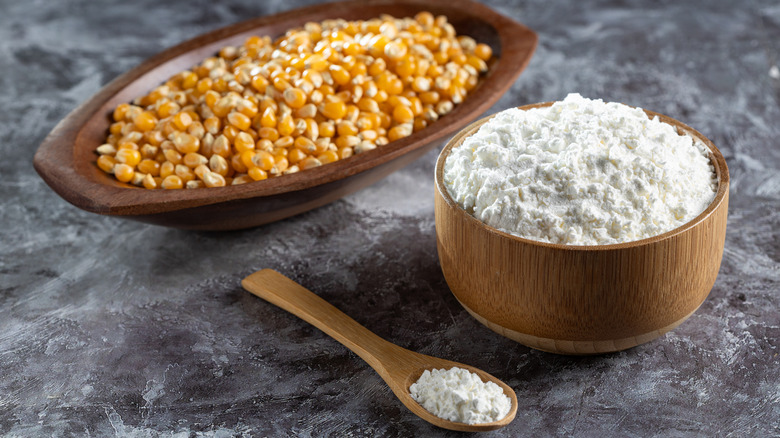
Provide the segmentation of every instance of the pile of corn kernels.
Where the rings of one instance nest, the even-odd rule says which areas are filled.
[[[413,18],[397,19],[389,16],[363,21],[328,20],[291,30],[274,42],[268,37],[249,37],[241,47],[228,46],[190,70],[178,73],[143,97],[115,108],[107,142],[97,148],[97,166],[120,181],[151,189],[218,187],[245,183],[298,172],[365,152],[412,134],[451,111],[477,85],[480,73],[486,73],[492,50],[468,36],[458,36],[446,18],[422,11]]]

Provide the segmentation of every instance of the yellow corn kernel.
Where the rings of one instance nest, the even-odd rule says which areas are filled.
[[[427,11],[422,11],[415,15],[414,19],[424,28],[422,29],[428,29],[434,25],[434,18],[433,14]]]
[[[338,122],[336,126],[338,135],[343,136],[356,135],[359,131],[356,125],[352,122],[342,121],[343,122]]]
[[[397,105],[393,110],[393,120],[397,123],[401,124],[410,122],[414,119],[414,114],[411,108],[407,106],[401,105]]]
[[[420,93],[430,91],[431,87],[431,83],[430,79],[420,76],[416,76],[411,85],[412,89],[416,92]]]
[[[164,178],[175,173],[175,166],[172,162],[168,161],[166,161],[161,164],[160,171],[160,177]]]
[[[329,119],[333,120],[337,120],[343,118],[346,114],[347,110],[346,105],[343,101],[337,100],[336,101],[326,102],[321,106],[320,111],[323,115]]]
[[[238,153],[242,153],[246,151],[253,151],[255,148],[255,142],[253,138],[248,133],[244,132],[239,132],[235,138],[233,144],[235,148]]]
[[[243,163],[240,158],[240,154],[235,154],[230,157],[230,164],[231,166],[236,172],[241,173],[246,173],[248,169],[247,168]]]
[[[407,136],[411,135],[413,128],[411,124],[406,123],[404,124],[398,125],[394,127],[389,130],[387,136],[389,141],[394,141]]]
[[[173,175],[169,175],[163,179],[161,186],[164,189],[182,189],[184,185],[183,181],[179,176]]]
[[[317,158],[322,164],[326,164],[337,161],[339,158],[338,152],[331,150],[328,151],[326,151],[318,156]]]
[[[474,50],[474,54],[482,60],[487,61],[492,57],[492,51],[491,47],[484,43],[480,43],[476,45]]]
[[[109,144],[103,144],[96,149],[96,152],[101,155],[112,155],[116,154],[117,150],[113,145]]]
[[[161,164],[153,159],[144,159],[139,162],[137,166],[138,171],[151,176],[159,176]]]
[[[296,148],[289,152],[287,158],[290,164],[296,164],[308,156],[306,152]]]
[[[289,114],[286,114],[278,121],[277,126],[278,133],[277,138],[280,136],[287,136],[291,135],[295,129],[295,125],[293,117]],[[271,141],[277,140],[269,138]]]
[[[165,159],[175,165],[181,163],[182,157],[182,156],[177,150],[173,149],[167,149],[163,151],[165,158]]]
[[[397,58],[395,59],[400,59],[397,63],[395,67],[395,73],[402,78],[406,78],[411,76],[415,73],[417,68],[416,61],[413,57],[408,57],[403,59]]]
[[[157,116],[161,118],[166,118],[175,114],[180,110],[180,106],[176,103],[171,101],[167,101],[159,105],[157,109]]]
[[[195,175],[192,169],[182,164],[177,164],[179,165],[175,165],[175,175],[180,177],[182,181],[187,182],[195,179]]]
[[[257,115],[258,111],[258,107],[256,102],[247,98],[240,100],[238,104],[236,105],[236,109],[242,114],[246,116],[250,119]]]
[[[358,137],[362,140],[374,141],[377,139],[378,135],[376,131],[371,129],[366,130],[362,131],[358,134]]]
[[[219,118],[215,116],[212,116],[207,118],[203,121],[203,125],[207,132],[211,133],[211,134],[217,136],[220,131],[221,127],[221,123]]]
[[[352,147],[343,147],[338,149],[338,155],[340,159],[345,159],[351,157],[354,153],[354,151]]]
[[[265,171],[269,171],[274,165],[276,160],[274,156],[270,153],[266,151],[257,151],[252,158],[253,162],[253,166],[261,169]]]
[[[309,118],[304,120],[306,125],[303,135],[313,141],[319,139],[319,125],[313,118]]]
[[[248,183],[253,181],[253,179],[246,174],[242,174],[233,178],[230,184],[233,185],[238,185]]]
[[[277,119],[274,108],[269,107],[264,110],[260,123],[262,127],[268,127],[272,128],[276,127]]]
[[[121,136],[124,129],[127,124],[127,123],[123,121],[119,121],[119,122],[112,123],[109,128],[109,132],[113,135],[117,136]]]
[[[250,169],[249,170],[247,174],[251,179],[255,181],[259,181],[264,180],[268,178],[267,172],[263,170],[258,167],[254,167]]]
[[[222,175],[212,172],[205,172],[203,176],[202,180],[206,187],[225,187],[226,184],[225,179]]]
[[[343,67],[339,65],[330,65],[328,70],[334,82],[339,85],[345,85],[349,83],[351,79],[350,73]]]
[[[225,135],[219,135],[214,141],[212,148],[212,153],[227,158],[230,156],[231,148],[231,144]]]
[[[258,130],[258,137],[262,139],[266,139],[272,142],[276,141],[280,136],[279,131],[276,129],[267,127],[263,127]]]
[[[376,144],[372,142],[368,141],[361,141],[358,145],[354,147],[354,151],[357,155],[358,154],[372,150],[376,149]]]
[[[126,103],[123,103],[118,105],[115,109],[113,113],[113,121],[118,122],[125,120],[126,116],[127,116],[130,105]]]
[[[318,72],[322,72],[328,69],[329,64],[326,58],[319,54],[313,54],[308,57],[306,61],[306,67]]]
[[[315,167],[321,166],[322,162],[316,158],[312,157],[308,157],[304,159],[298,164],[299,168],[306,170]]]
[[[253,88],[257,91],[261,93],[265,93],[268,86],[269,82],[266,78],[259,74],[253,76],[250,82]]]
[[[360,138],[356,136],[343,136],[335,138],[335,144],[337,148],[350,147],[354,147],[360,142]]]
[[[212,155],[209,161],[209,169],[213,172],[215,172],[223,176],[227,176],[229,172],[228,164],[224,157],[217,155]]]
[[[208,162],[208,159],[204,156],[195,152],[191,152],[184,155],[182,159],[182,163],[188,167],[193,169]]]
[[[280,156],[276,156],[274,166],[270,169],[269,173],[272,175],[277,176],[283,173],[289,167],[289,163],[286,157]]]
[[[373,118],[366,115],[364,115],[360,117],[356,123],[357,128],[362,131],[365,130],[369,130],[373,128],[374,127],[373,122]]]
[[[181,132],[176,132],[173,137],[173,143],[175,147],[180,153],[185,154],[191,152],[197,152],[200,146],[200,142],[199,139],[189,134]]]
[[[245,150],[240,153],[239,158],[240,156],[240,161],[244,166],[245,168],[250,169],[253,167],[256,167],[253,161],[253,157],[255,156],[256,152],[253,150]]]
[[[315,143],[311,140],[305,137],[301,136],[296,138],[294,142],[295,147],[308,154],[315,153],[316,149]]]
[[[420,117],[415,117],[414,121],[413,122],[413,128],[414,132],[416,132],[423,129],[427,126],[427,122],[424,118]]]
[[[113,168],[113,172],[116,179],[120,181],[125,183],[130,182],[133,178],[135,174],[134,168],[129,165],[121,163],[117,163]]]
[[[101,155],[97,160],[97,164],[100,169],[107,173],[113,173],[114,166],[118,163],[112,156],[106,155]]]
[[[358,108],[362,111],[366,112],[375,113],[380,111],[378,103],[373,99],[365,97],[359,100],[357,104]]]
[[[155,146],[159,146],[165,139],[161,131],[157,130],[154,130],[145,132],[144,138],[149,145]]]
[[[152,129],[156,126],[157,122],[157,118],[149,111],[143,111],[135,117],[133,121],[134,125],[141,131],[148,131]]]
[[[271,144],[273,144],[273,149],[285,149],[293,146],[294,140],[295,139],[291,136],[286,136],[280,138]],[[264,151],[268,148],[263,148]]]
[[[245,131],[249,129],[251,125],[251,119],[244,114],[240,112],[233,111],[228,114],[227,119],[230,124],[238,129],[238,130]]]
[[[144,188],[149,189],[155,189],[159,186],[158,185],[155,179],[152,175],[148,174],[146,174],[143,179],[142,184]]]
[[[420,101],[424,104],[433,104],[437,103],[440,99],[440,96],[438,92],[434,91],[430,91],[426,92],[420,93],[419,97]]]
[[[382,58],[376,58],[371,64],[368,68],[368,74],[375,77],[379,75],[386,70],[387,66],[385,60]]]
[[[228,125],[223,129],[222,134],[223,135],[231,142],[233,142],[238,134],[241,132],[239,129],[231,125]]]
[[[191,116],[188,112],[182,111],[176,114],[172,119],[174,124],[178,130],[183,131],[194,121]]]
[[[306,93],[299,88],[293,87],[285,89],[282,95],[285,103],[291,108],[296,109],[300,108],[306,104]]]
[[[318,125],[319,136],[324,137],[333,137],[335,134],[335,124],[331,121],[322,121]]]
[[[196,91],[199,95],[203,95],[211,89],[213,81],[209,78],[202,78],[197,82],[196,87]]]

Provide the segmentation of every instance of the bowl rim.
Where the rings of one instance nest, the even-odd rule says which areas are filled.
[[[287,194],[341,180],[391,161],[403,155],[445,138],[463,126],[463,121],[472,119],[490,108],[511,86],[530,61],[539,39],[531,29],[473,0],[347,0],[299,8],[271,15],[260,16],[199,35],[154,55],[112,81],[72,111],[54,127],[38,148],[33,161],[35,169],[48,185],[64,199],[82,209],[100,214],[134,216],[166,213],[215,204]],[[345,14],[357,15],[382,6],[408,9],[410,15],[420,10],[445,11],[461,13],[492,28],[501,53],[477,87],[461,104],[430,127],[371,151],[303,172],[246,184],[200,190],[148,190],[120,182],[96,168],[94,159],[84,162],[78,156],[87,153],[85,143],[98,147],[93,141],[85,138],[87,129],[119,95],[158,68],[168,66],[189,54],[216,46],[220,47],[253,32],[266,32],[275,26],[296,27],[311,19],[320,20]],[[168,77],[160,73],[159,82]]]
[[[518,236],[498,229],[488,225],[468,213],[456,202],[451,197],[443,181],[443,171],[444,163],[454,147],[461,144],[466,138],[474,133],[485,123],[498,113],[479,119],[460,131],[446,144],[438,156],[435,168],[435,184],[437,193],[451,210],[455,210],[457,215],[465,217],[467,222],[487,232],[521,243],[568,251],[604,251],[639,247],[656,243],[673,238],[684,233],[702,223],[708,218],[719,208],[727,198],[730,180],[729,172],[725,159],[720,151],[711,141],[696,130],[681,122],[663,114],[641,108],[651,118],[658,117],[660,121],[672,125],[681,134],[689,135],[706,146],[710,152],[710,160],[715,169],[718,186],[715,196],[705,210],[689,221],[673,229],[658,235],[632,241],[600,245],[575,245],[544,242]],[[555,102],[542,102],[515,107],[521,110],[527,110],[552,106]]]

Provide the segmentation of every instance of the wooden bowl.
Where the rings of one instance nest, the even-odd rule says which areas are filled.
[[[483,324],[500,334],[530,347],[550,352],[568,354],[594,354],[623,350],[651,340],[674,328],[692,315],[708,295],[715,281],[721,261],[724,244],[728,210],[729,174],[724,158],[712,142],[687,125],[657,113],[645,111],[707,146],[717,175],[718,187],[714,200],[703,213],[681,227],[657,236],[633,242],[595,246],[578,246],[544,243],[518,237],[492,228],[470,215],[452,199],[443,183],[443,165],[451,150],[475,132],[488,118],[477,121],[456,135],[441,152],[436,165],[435,223],[440,263],[446,280],[454,295],[470,314]],[[544,103],[519,107],[524,110],[552,104]]]
[[[537,35],[529,29],[477,2],[468,0],[374,0],[327,3],[254,19],[205,34],[160,53],[107,85],[58,124],[39,147],[34,159],[34,167],[48,185],[67,201],[87,211],[173,227],[204,230],[225,230],[252,227],[285,218],[331,202],[371,184],[414,160],[488,109],[511,85],[528,63],[536,47]],[[311,21],[321,21],[328,18],[365,19],[387,14],[399,17],[411,16],[424,10],[446,15],[459,34],[465,34],[489,45],[498,57],[475,90],[450,113],[428,127],[410,136],[354,157],[302,172],[238,186],[188,190],[146,190],[122,183],[97,168],[95,149],[106,139],[113,107],[147,92],[177,72],[189,68],[227,45],[241,44],[250,35],[279,36],[289,29]]]

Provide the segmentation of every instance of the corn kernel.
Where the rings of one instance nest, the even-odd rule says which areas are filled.
[[[106,155],[102,155],[97,159],[97,164],[100,169],[107,173],[113,173],[114,167],[117,162],[112,156]]]
[[[423,12],[413,18],[397,19],[386,15],[366,21],[327,20],[321,23],[307,23],[301,28],[290,31],[273,43],[269,37],[248,37],[243,45],[226,47],[192,68],[179,73],[130,104],[117,105],[105,144],[98,148],[97,166],[106,173],[114,173],[118,180],[149,188],[193,188],[232,185],[289,174],[366,152],[425,128],[449,111],[477,86],[479,75],[487,70],[493,50],[467,36],[458,36],[446,17]]]
[[[125,183],[130,182],[133,178],[135,174],[133,167],[127,164],[117,163],[113,169],[113,173],[116,179],[120,181]]]
[[[184,184],[181,178],[175,175],[169,175],[163,179],[161,186],[164,189],[179,189],[183,188]]]

